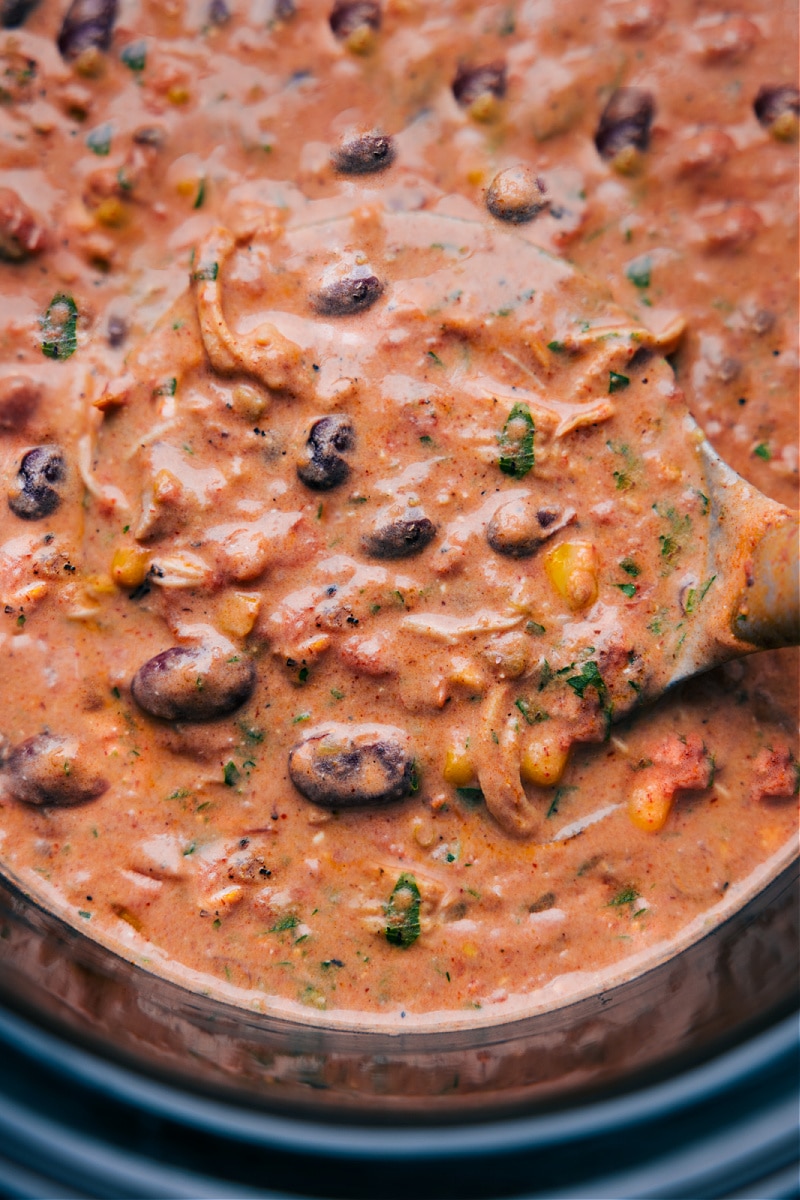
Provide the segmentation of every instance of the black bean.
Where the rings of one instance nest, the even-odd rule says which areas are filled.
[[[40,0],[0,0],[0,25],[4,28],[16,28],[23,25]]]
[[[383,284],[374,276],[366,273],[353,275],[343,279],[339,279],[323,285],[312,299],[312,304],[316,311],[323,315],[347,315],[368,309],[379,299],[383,292]]]
[[[19,517],[26,520],[38,520],[49,516],[56,511],[62,501],[61,486],[65,481],[67,474],[66,462],[61,448],[56,445],[42,445],[25,452],[16,476],[9,490],[8,497],[9,508]]]
[[[460,106],[468,108],[479,96],[489,93],[500,99],[506,94],[506,66],[501,62],[472,67],[460,64],[452,84],[453,95]]]
[[[208,19],[213,25],[221,26],[225,24],[230,20],[231,12],[226,0],[210,0],[208,11]]]
[[[61,737],[45,732],[31,738],[17,746],[12,752],[5,767],[9,780],[10,789],[15,798],[23,803],[39,806],[65,806],[85,803],[100,796],[108,789],[108,783],[87,760],[86,751],[75,737]]]
[[[650,130],[655,111],[654,98],[648,90],[630,87],[624,87],[616,90],[611,96],[602,113],[594,140],[597,149],[602,158],[610,160],[628,146],[644,152],[649,146]]]
[[[298,465],[297,472],[301,481],[314,490],[328,490],[344,482],[350,474],[350,467],[343,455],[352,450],[355,444],[355,431],[350,418],[340,415],[329,415],[319,419],[312,425],[305,448],[305,459]]]
[[[111,348],[118,348],[122,345],[126,338],[128,333],[128,326],[126,320],[120,315],[112,313],[109,317],[107,327],[107,339],[108,343]]]
[[[64,18],[57,40],[58,48],[63,58],[73,60],[89,48],[107,51],[110,45],[117,16],[118,0],[73,0]]]
[[[141,666],[132,680],[131,689],[134,700],[146,712],[153,716],[172,721],[198,722],[212,720],[231,713],[249,698],[255,688],[256,674],[252,660],[240,654],[232,647],[208,646],[201,645],[193,647],[174,646],[153,657]]]
[[[143,126],[135,130],[132,137],[133,142],[140,145],[156,148],[160,148],[165,139],[165,135],[164,130],[156,126]]]
[[[487,541],[494,552],[515,558],[530,557],[550,537],[572,519],[574,514],[571,510],[567,512],[558,506],[543,505],[532,496],[516,496],[502,504],[495,512],[487,527]]]
[[[362,546],[365,552],[373,557],[384,559],[394,559],[412,556],[422,551],[435,538],[436,528],[432,521],[421,513],[409,512],[405,517],[399,518],[379,526],[362,538]]]
[[[326,807],[352,807],[390,802],[407,796],[413,787],[414,768],[413,759],[406,748],[408,739],[402,730],[389,726],[356,726],[334,724],[313,731],[290,750],[288,762],[289,775],[296,788],[311,802]]]
[[[395,149],[391,136],[376,131],[346,136],[331,154],[332,163],[336,170],[343,174],[360,175],[379,172],[391,165],[395,157]]]
[[[41,386],[31,378],[21,375],[12,375],[0,380],[0,430],[15,430],[23,427],[36,410],[41,396]]]
[[[338,40],[346,40],[356,29],[365,26],[377,31],[380,27],[381,21],[381,5],[374,0],[336,0],[329,18],[330,28]]]
[[[753,106],[755,114],[760,124],[766,128],[770,128],[779,117],[786,113],[800,114],[800,92],[796,87],[785,85],[776,87],[762,86],[757,93]]]

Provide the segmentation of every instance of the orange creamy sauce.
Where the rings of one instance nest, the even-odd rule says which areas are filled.
[[[46,5],[0,36],[2,201],[0,447],[7,504],[0,515],[4,769],[0,779],[0,851],[6,870],[48,905],[136,962],[249,1004],[388,1014],[513,1008],[672,940],[786,844],[796,831],[796,655],[776,652],[719,669],[624,720],[663,684],[715,592],[705,550],[711,518],[697,446],[683,429],[683,396],[724,459],[776,500],[796,505],[795,108],[753,112],[759,89],[793,85],[792,15],[750,5],[746,14],[651,0],[595,6],[413,4],[366,5],[349,33],[342,5],[230,6],[121,4],[107,50],[57,51],[63,11]],[[621,85],[650,93],[653,111],[644,137],[642,103],[618,146],[598,135],[605,106]],[[384,130],[382,171],[360,173],[341,158],[350,130]],[[519,193],[495,176],[523,164],[539,176],[526,221],[507,220]]]

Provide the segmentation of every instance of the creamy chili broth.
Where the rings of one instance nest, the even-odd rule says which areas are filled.
[[[715,596],[702,548],[710,514],[696,447],[682,426],[682,394],[723,457],[775,499],[796,505],[796,123],[794,14],[751,5],[736,11],[646,1],[593,6],[436,4],[119,5],[81,25],[81,6],[5,4],[1,39],[3,364],[0,415],[5,492],[1,561],[4,761],[0,822],[4,868],[73,924],[148,967],[255,1007],[383,1015],[518,1010],[676,942],[783,850],[796,834],[796,656],[784,651],[727,666],[627,720]]]

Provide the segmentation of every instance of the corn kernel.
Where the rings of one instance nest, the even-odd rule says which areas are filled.
[[[465,942],[461,948],[465,957],[470,958],[475,958],[478,954],[478,947],[473,943],[469,942]]]
[[[570,747],[565,747],[554,737],[541,736],[531,740],[523,752],[520,763],[520,775],[525,782],[541,787],[555,786],[561,781],[569,759]]]
[[[474,778],[474,769],[467,751],[459,746],[452,746],[446,752],[445,761],[442,773],[445,781],[456,787],[468,786]]]
[[[115,552],[112,558],[110,571],[112,579],[119,587],[132,588],[137,587],[143,583],[149,568],[149,555],[147,551],[136,547],[120,547]]]
[[[203,908],[212,910],[217,913],[232,909],[243,899],[244,892],[241,886],[235,885],[226,887],[206,898],[202,906]]]
[[[170,103],[174,105],[182,105],[188,102],[190,98],[190,92],[184,85],[174,85],[167,91],[167,98]]]
[[[186,178],[180,180],[176,185],[176,192],[183,197],[195,197],[199,184],[197,178]]]
[[[141,932],[143,926],[142,922],[137,916],[124,906],[115,903],[112,907],[113,911],[118,918],[129,925],[137,932]]]
[[[224,632],[230,635],[242,638],[246,637],[253,629],[261,607],[261,596],[257,594],[244,592],[235,592],[225,598],[220,610],[219,619],[220,626]]]
[[[467,182],[473,186],[479,186],[483,184],[487,175],[483,168],[472,168],[467,173]]]
[[[261,417],[268,405],[268,398],[251,385],[239,385],[233,388],[231,395],[231,401],[233,409],[237,414],[248,420],[256,420]]]
[[[634,825],[647,832],[658,832],[664,827],[673,803],[673,794],[666,792],[662,784],[649,783],[640,785],[631,793],[628,803],[628,814]]]
[[[596,551],[591,543],[583,542],[566,542],[557,546],[548,553],[544,561],[545,570],[552,585],[573,611],[588,608],[596,601],[598,593],[598,568]]]
[[[93,575],[86,578],[84,583],[87,593],[93,598],[97,599],[107,595],[114,594],[115,590],[114,580],[108,575]]]
[[[25,606],[29,608],[39,603],[47,593],[48,589],[48,584],[40,580],[20,588],[14,598],[20,606]]]
[[[109,197],[101,202],[95,210],[95,218],[100,224],[114,228],[120,228],[127,224],[129,217],[129,212],[125,204],[118,197]]]
[[[484,686],[486,681],[483,673],[467,658],[459,657],[452,660],[450,673],[448,677],[450,684],[459,685],[473,692],[480,692]]]

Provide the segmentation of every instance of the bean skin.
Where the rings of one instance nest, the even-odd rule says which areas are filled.
[[[355,175],[373,174],[384,170],[393,163],[395,156],[394,144],[391,136],[375,131],[345,137],[331,155],[331,160],[335,169],[342,174]]]
[[[332,724],[321,729],[313,730],[290,750],[288,762],[289,775],[294,786],[312,803],[329,808],[346,808],[385,803],[401,799],[409,794],[413,785],[413,759],[407,748],[408,738],[402,730],[389,726],[375,725],[355,726],[340,724]]]
[[[487,528],[487,541],[495,552],[513,558],[530,557],[550,537],[569,523],[573,516],[573,512],[567,512],[556,506],[545,505],[532,496],[517,496],[502,504],[496,511]]]
[[[487,192],[486,203],[489,212],[498,219],[512,223],[522,223],[530,221],[547,208],[549,204],[544,183],[531,169],[525,166],[510,167],[499,173],[492,182]]]
[[[341,316],[363,311],[369,308],[379,299],[383,292],[383,285],[375,276],[368,274],[355,274],[347,278],[339,279],[324,285],[312,299],[312,305],[320,315]]]
[[[337,0],[329,16],[330,28],[338,40],[345,41],[357,29],[364,26],[376,31],[380,28],[381,20],[381,6],[373,0]]]
[[[45,732],[24,741],[12,751],[5,768],[11,792],[18,801],[33,806],[68,806],[85,803],[102,795],[110,785],[99,775],[86,760],[86,751],[75,737],[62,737]]]
[[[15,515],[25,520],[40,520],[53,514],[61,503],[62,488],[67,476],[66,462],[60,447],[53,445],[36,446],[24,454],[17,474],[8,492],[9,507]]]
[[[17,28],[24,24],[28,17],[38,4],[40,0],[0,0],[0,28]]]
[[[796,118],[800,113],[800,92],[795,86],[762,86],[757,93],[753,105],[754,112],[760,124],[764,127],[769,129],[784,113],[793,114]]]
[[[460,107],[469,108],[477,98],[488,93],[501,100],[506,92],[506,69],[502,61],[474,67],[463,65],[459,66],[452,87],[453,94]]]
[[[41,396],[41,389],[38,383],[28,377],[20,375],[12,375],[0,380],[0,431],[8,431],[22,429],[37,409]]]
[[[65,60],[72,61],[88,49],[108,50],[110,45],[117,16],[118,0],[73,0],[64,18],[57,40],[58,49]]]
[[[141,666],[132,680],[131,689],[134,700],[142,710],[153,716],[170,721],[196,722],[213,720],[228,715],[248,700],[255,688],[256,674],[252,660],[236,653],[233,647],[199,645],[192,647],[174,646],[156,655]]]
[[[349,464],[343,456],[354,448],[355,442],[354,426],[348,417],[337,415],[331,415],[320,418],[313,424],[306,443],[305,459],[298,465],[297,472],[302,482],[311,489],[320,491],[329,490],[346,481],[350,473]]]
[[[432,521],[421,513],[411,513],[379,526],[362,538],[362,546],[365,552],[372,557],[383,559],[396,559],[408,557],[418,554],[427,547],[436,535],[436,528]]]
[[[611,96],[602,113],[594,140],[599,154],[603,159],[612,160],[621,151],[629,147],[642,151],[648,150],[650,136],[650,130],[655,111],[654,101],[651,92],[638,88],[624,87],[616,90]]]

